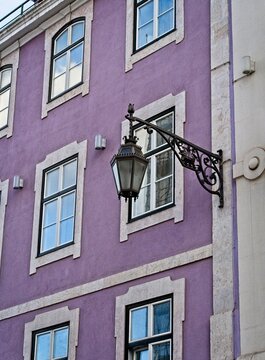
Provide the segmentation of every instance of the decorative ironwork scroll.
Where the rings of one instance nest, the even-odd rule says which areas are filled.
[[[170,147],[180,162],[182,166],[195,172],[199,182],[206,191],[212,194],[219,196],[219,207],[222,208],[224,204],[223,187],[223,169],[222,150],[218,150],[217,154],[213,153],[198,146],[186,140],[175,134],[165,130],[149,122],[134,116],[134,105],[129,104],[128,109],[128,114],[124,117],[130,121],[130,136],[133,136],[133,121],[143,125],[149,134],[154,130],[163,138]]]

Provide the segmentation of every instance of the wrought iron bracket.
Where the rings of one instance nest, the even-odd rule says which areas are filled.
[[[170,147],[181,164],[184,167],[194,171],[200,184],[206,191],[219,197],[219,208],[223,208],[224,204],[223,183],[223,163],[222,150],[218,150],[216,154],[202,148],[190,142],[175,134],[165,130],[149,122],[134,116],[134,105],[129,103],[128,110],[128,114],[124,117],[130,121],[130,126],[129,137],[133,137],[133,121],[145,126],[148,133],[150,133],[154,130],[163,138]]]

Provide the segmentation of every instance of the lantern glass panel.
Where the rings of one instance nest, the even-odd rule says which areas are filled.
[[[133,191],[135,191],[138,193],[140,190],[144,175],[148,164],[145,163],[139,160],[135,160],[134,170],[133,179],[133,186],[132,184]]]
[[[117,162],[119,175],[120,175],[120,183],[121,189],[122,191],[131,190],[131,186],[132,180],[131,182],[133,167],[133,159],[127,159],[129,158],[122,160],[119,159]]]
[[[113,163],[112,169],[115,181],[116,187],[119,194],[121,189],[120,185],[120,181],[118,171],[117,164],[116,160],[114,164]]]

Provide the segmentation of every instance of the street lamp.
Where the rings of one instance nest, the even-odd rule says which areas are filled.
[[[218,150],[217,154],[208,151],[182,138],[175,134],[165,130],[149,122],[134,116],[134,106],[129,103],[128,110],[128,114],[124,117],[129,120],[130,124],[129,136],[124,138],[126,142],[121,145],[117,155],[114,155],[111,164],[118,195],[120,197],[136,199],[138,197],[148,163],[143,154],[140,146],[137,145],[137,139],[133,134],[133,121],[143,125],[148,133],[155,131],[165,140],[183,167],[187,168],[195,172],[199,182],[206,191],[219,197],[219,207],[222,208],[224,203],[223,190],[223,177],[222,154],[222,150]]]

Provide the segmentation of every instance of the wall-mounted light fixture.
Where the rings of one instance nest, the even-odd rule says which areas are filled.
[[[137,145],[137,139],[133,134],[133,121],[143,125],[147,132],[150,133],[154,130],[165,140],[183,167],[187,168],[195,172],[199,182],[204,189],[210,193],[219,196],[219,207],[222,208],[224,203],[223,190],[223,175],[222,150],[219,150],[217,154],[208,151],[182,138],[175,134],[165,130],[149,122],[134,116],[134,106],[129,103],[128,114],[124,117],[130,121],[130,127],[129,136],[124,138],[126,142],[121,145],[117,155],[112,156],[111,164],[114,178],[119,199],[123,196],[125,199],[132,198],[136,199],[138,197],[148,163],[148,161],[143,154],[140,146]]]
[[[106,138],[104,138],[101,134],[97,134],[96,136],[95,134],[95,149],[98,150],[102,150],[106,148]]]
[[[244,56],[242,59],[243,66],[242,73],[246,75],[250,75],[255,72],[255,61],[252,60],[250,56]]]
[[[24,181],[23,180],[20,176],[16,175],[15,175],[13,179],[13,189],[22,189],[24,185]]]

